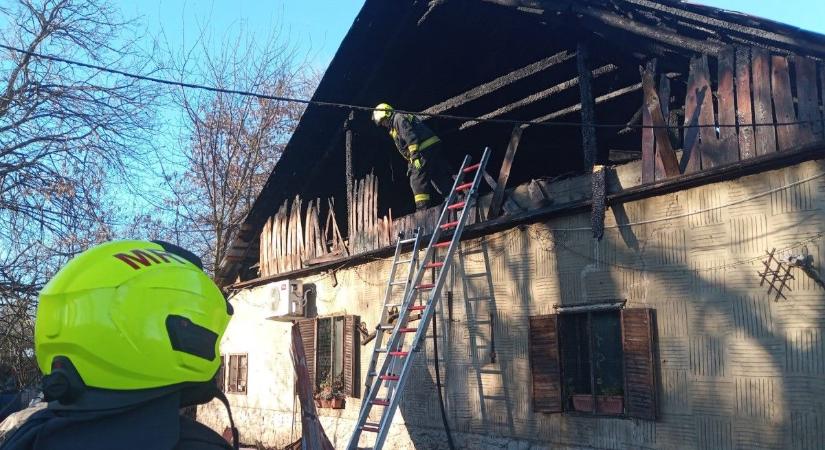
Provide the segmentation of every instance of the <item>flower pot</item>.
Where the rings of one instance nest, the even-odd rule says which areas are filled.
[[[601,414],[608,414],[617,415],[623,413],[623,396],[613,395],[609,395],[605,396],[597,396],[596,399],[597,412]]]
[[[574,410],[581,412],[593,412],[594,400],[593,396],[588,394],[575,394],[571,396]]]
[[[344,409],[345,407],[345,399],[343,398],[334,398],[330,400],[330,405],[329,407],[333,409]]]

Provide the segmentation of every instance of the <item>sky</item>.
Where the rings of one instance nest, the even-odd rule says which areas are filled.
[[[242,29],[264,40],[274,31],[279,31],[317,70],[324,71],[363,4],[364,0],[113,0],[121,9],[123,16],[129,18],[139,18],[145,27],[147,36],[157,35],[162,32],[172,48],[191,47],[202,28],[217,40]]]

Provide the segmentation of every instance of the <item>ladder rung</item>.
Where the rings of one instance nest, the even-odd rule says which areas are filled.
[[[476,164],[466,167],[463,171],[464,173],[468,173],[473,171],[479,168],[481,164],[480,163],[476,163]]]
[[[417,328],[401,328],[400,327],[399,332],[404,333],[410,333],[417,332]]]
[[[412,306],[407,309],[410,311],[421,311],[425,310],[427,306],[425,305],[419,305],[415,306]]]
[[[397,375],[383,375],[379,376],[379,379],[386,381],[395,381],[399,380],[400,377]]]
[[[431,289],[435,287],[435,284],[421,284],[417,286],[416,285],[416,289],[423,290],[427,289]]]
[[[459,221],[456,221],[452,222],[446,223],[440,226],[441,230],[445,230],[456,227],[459,223]]]
[[[392,330],[394,327],[394,325],[380,325],[378,328],[382,330]]]
[[[425,266],[425,269],[439,268],[444,266],[444,262],[432,262],[434,263],[430,263]]]
[[[385,308],[397,307],[403,305],[400,303],[393,303],[389,304],[384,304]]]
[[[372,401],[373,404],[383,406],[387,406],[390,404],[389,400],[380,399],[376,399]]]
[[[462,201],[448,206],[448,209],[451,210],[455,210],[463,208],[466,204],[466,202]]]
[[[442,242],[434,244],[433,247],[438,248],[442,248],[447,247],[450,245],[451,241],[444,241],[446,242]]]
[[[405,239],[401,240],[401,244],[404,244],[413,243],[417,240],[414,238],[410,238],[412,239]]]
[[[399,357],[403,357],[408,356],[409,352],[407,351],[392,351],[394,352],[389,352],[389,355],[392,356]]]
[[[381,430],[377,427],[369,426],[365,425],[360,428],[364,431],[377,433],[378,432]]]
[[[406,279],[405,281],[396,281],[389,283],[392,285],[403,285],[407,283]]]
[[[396,261],[395,265],[408,263],[412,262],[412,259],[408,259],[406,260],[402,260]]]
[[[470,183],[465,183],[458,186],[456,188],[457,191],[462,191],[467,190],[472,187],[473,183],[474,182],[468,182]]]

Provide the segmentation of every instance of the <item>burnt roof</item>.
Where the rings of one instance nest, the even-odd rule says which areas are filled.
[[[647,58],[658,57],[660,71],[685,70],[687,60],[698,51],[731,44],[758,45],[777,52],[802,54],[817,59],[825,59],[825,36],[772,21],[710,7],[676,1],[626,0],[464,0],[404,1],[366,0],[314,93],[313,100],[371,106],[383,101],[405,110],[422,111],[470,89],[561,52],[575,53],[578,41],[590,43],[592,67],[616,66],[594,80],[594,95],[598,96],[640,82],[638,65]],[[233,250],[252,245],[263,224],[284,200],[300,193],[304,198],[336,197],[340,215],[345,213],[345,148],[343,131],[350,109],[309,105],[281,157],[246,219]],[[380,213],[391,207],[396,218],[412,210],[405,166],[385,132],[371,124],[368,113],[356,111],[351,126],[353,133],[353,171],[356,179],[372,171],[380,178]],[[581,133],[577,127],[533,127],[524,134],[511,177],[512,183],[581,169]],[[448,114],[478,117],[577,76],[575,56],[459,106],[444,111]],[[446,155],[456,164],[466,153],[477,154],[487,145],[495,150],[489,171],[497,171],[510,133],[510,125],[481,124],[460,131],[461,121],[434,118],[428,121],[445,142]],[[579,103],[579,89],[568,89],[502,114],[501,118],[527,120]],[[627,121],[641,105],[642,93],[635,92],[596,107],[596,120],[613,123]],[[615,130],[599,129],[600,153],[610,148],[638,148],[634,137],[618,137]],[[677,36],[675,43],[648,36],[646,32]],[[222,267],[222,277],[234,277],[238,267]],[[244,259],[256,260],[257,251],[249,248]],[[577,112],[559,120],[579,121]]]

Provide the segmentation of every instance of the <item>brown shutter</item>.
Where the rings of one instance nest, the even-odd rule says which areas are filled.
[[[239,374],[238,379],[239,387],[238,392],[245,393],[247,392],[247,382],[248,364],[247,360],[248,356],[245,354],[239,356]]]
[[[562,403],[560,365],[558,338],[558,315],[545,315],[541,316],[530,317],[529,321],[530,325],[529,348],[532,376],[532,384],[533,404],[535,412],[544,412],[549,413],[562,411]]]
[[[226,367],[225,356],[221,354],[220,359],[220,365],[217,373],[215,377],[216,384],[218,388],[221,392],[226,392],[226,385],[225,381],[226,375]]]
[[[626,412],[627,416],[650,420],[656,420],[656,390],[654,358],[654,330],[653,309],[622,309],[622,339],[624,358],[625,390],[624,395]]]
[[[359,334],[356,328],[360,322],[360,316],[345,315],[344,330],[343,360],[344,370],[344,386],[346,394],[351,397],[359,398],[360,377],[359,370],[360,366],[359,349]]]
[[[306,358],[309,380],[313,389],[314,390],[317,383],[315,378],[316,360],[316,318],[297,321],[300,332]]]
[[[237,392],[238,366],[238,355],[229,355],[229,375],[228,392]]]

